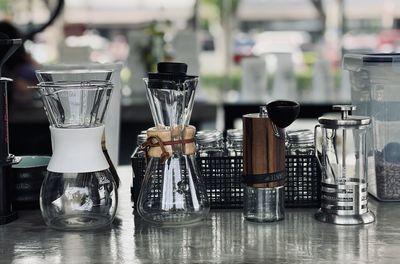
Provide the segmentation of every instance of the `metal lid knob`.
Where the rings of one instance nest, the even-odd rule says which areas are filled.
[[[352,105],[333,105],[332,108],[334,110],[338,110],[342,111],[342,119],[348,119],[349,114],[349,110],[350,111],[356,110],[356,106]]]
[[[259,107],[260,113],[260,117],[268,117],[267,107],[264,105],[263,105]]]
[[[352,105],[334,105],[332,106],[333,110],[349,111],[356,110],[356,106]]]

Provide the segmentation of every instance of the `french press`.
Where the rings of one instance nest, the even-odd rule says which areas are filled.
[[[367,192],[367,175],[366,134],[371,122],[370,117],[349,115],[349,111],[355,110],[357,107],[350,105],[334,105],[332,109],[341,111],[341,117],[333,114],[324,115],[318,119],[319,123],[315,128],[315,136],[316,156],[322,171],[321,190],[321,207],[315,215],[316,219],[323,222],[346,225],[355,224],[364,224],[373,222],[375,218],[374,214],[368,209]],[[317,150],[317,133],[319,127],[322,133],[322,157],[320,161]]]

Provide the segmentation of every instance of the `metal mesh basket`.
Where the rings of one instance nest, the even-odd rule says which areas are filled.
[[[243,165],[243,158],[239,156],[235,157],[201,157],[197,158],[198,166],[206,186],[209,200],[212,209],[239,209],[243,208],[243,199],[244,195],[242,179]],[[285,187],[285,207],[320,207],[321,174],[319,167],[314,156],[298,155],[286,155],[286,165],[287,175]],[[132,192],[132,198],[135,205],[137,201],[141,185],[146,169],[146,162],[144,158],[132,157],[132,164],[134,174]],[[157,172],[157,179],[161,181],[162,173],[161,168]],[[153,195],[159,195],[159,191],[155,190]]]
[[[285,187],[285,207],[320,207],[321,189],[321,171],[314,155],[286,155],[286,169],[287,175]]]

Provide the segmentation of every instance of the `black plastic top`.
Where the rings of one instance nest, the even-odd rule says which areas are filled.
[[[176,62],[159,62],[157,65],[157,72],[153,73],[148,73],[149,83],[149,88],[155,89],[160,88],[168,88],[173,89],[175,85],[167,85],[161,81],[172,81],[176,83],[182,83],[186,80],[195,78],[198,76],[191,76],[186,74],[188,66],[184,63]]]
[[[183,63],[175,62],[161,62],[157,64],[157,69],[158,73],[164,73],[175,75],[186,75],[187,71],[187,64]]]
[[[394,59],[394,57],[399,56],[400,58],[400,53],[376,53],[374,54],[365,54],[363,57],[363,62],[368,63],[392,63]]]
[[[400,53],[372,53],[368,54],[345,54],[343,60],[343,64],[345,69],[350,70],[358,70],[364,65],[387,63],[399,63],[400,61]]]

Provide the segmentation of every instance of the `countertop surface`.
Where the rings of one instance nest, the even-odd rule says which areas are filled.
[[[377,216],[376,222],[365,226],[337,226],[318,222],[314,218],[315,209],[287,209],[284,221],[266,224],[258,224],[245,221],[240,210],[228,210],[212,211],[207,219],[201,223],[191,226],[176,228],[161,228],[147,224],[132,214],[132,205],[130,199],[130,167],[121,167],[118,172],[122,177],[117,215],[114,225],[109,229],[86,232],[66,232],[56,231],[46,227],[41,217],[40,211],[19,211],[19,219],[9,224],[0,226],[0,263],[50,263],[54,264],[61,263],[400,263],[400,203],[379,203],[370,197],[369,207]]]

